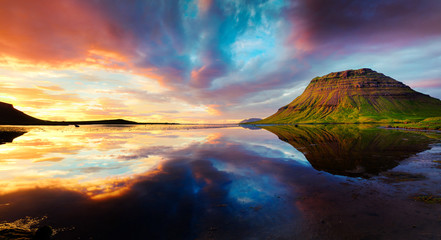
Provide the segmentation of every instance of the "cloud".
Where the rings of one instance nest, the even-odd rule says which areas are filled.
[[[22,87],[8,86],[2,85],[4,86],[0,89],[0,93],[7,95],[11,95],[18,98],[23,97],[23,98],[27,97],[31,97],[35,100],[43,101],[47,101],[47,104],[54,104],[50,101],[64,101],[69,102],[83,100],[75,94],[66,93],[54,94],[46,93],[46,90],[53,91],[53,89],[41,88],[42,87],[36,88],[30,88]]]
[[[57,157],[51,157],[47,158],[43,158],[32,161],[34,162],[58,162],[63,160],[65,158]]]
[[[34,1],[10,2],[2,8],[0,23],[4,33],[0,39],[0,52],[4,55],[9,55],[34,62],[47,62],[51,64],[63,64],[75,62],[82,62],[120,69],[131,70],[135,73],[151,77],[173,91],[204,89],[208,91],[216,79],[225,76],[236,67],[233,61],[231,49],[236,39],[248,30],[252,30],[268,15],[274,14],[275,10],[267,7],[265,0],[259,5],[251,3],[240,3],[216,1],[180,2],[172,4],[158,1],[133,1],[126,3],[98,1],[86,2],[69,0],[63,2],[43,1],[38,3]],[[136,92],[136,96],[149,100],[162,98],[152,98],[148,93]],[[210,104],[203,99],[198,99],[204,104]]]
[[[37,86],[37,88],[45,90],[54,91],[64,91],[64,89],[58,86]]]
[[[441,79],[432,79],[430,80],[424,80],[410,83],[409,86],[413,88],[441,88]]]
[[[146,91],[135,89],[124,88],[122,89],[118,89],[117,88],[116,93],[127,95],[131,97],[132,98],[136,98],[136,99],[148,102],[155,102],[159,103],[168,102],[171,100],[169,96],[168,97],[166,93],[160,93],[162,94],[157,93],[153,93]]]
[[[346,48],[355,49],[364,44],[385,45],[389,48],[396,48],[413,42],[417,42],[423,38],[437,36],[441,33],[440,23],[441,17],[438,12],[441,7],[441,3],[437,1],[425,0],[416,2],[408,0],[396,1],[357,1],[339,0],[335,1],[317,0],[292,0],[292,6],[285,11],[285,15],[291,22],[292,27],[290,43],[296,47],[308,51],[321,47],[319,51],[338,51],[338,48]]]
[[[52,64],[83,61],[88,57],[90,50],[111,51],[118,48],[118,52],[125,52],[127,46],[132,39],[129,34],[107,19],[100,12],[93,9],[84,2],[75,0],[59,1],[44,0],[40,1],[25,0],[20,2],[10,1],[3,3],[0,12],[0,52],[4,55],[9,55],[35,62],[46,62]]]
[[[69,99],[88,108],[105,92],[117,94],[105,96],[119,102],[122,96],[129,98],[128,106],[138,105],[128,111],[112,111],[108,113],[141,116],[154,114],[140,111],[140,102],[156,104],[155,112],[167,104],[178,102],[197,109],[205,109],[205,118],[232,116],[245,119],[245,112],[236,110],[253,99],[257,103],[267,102],[276,95],[275,90],[286,94],[291,91],[295,99],[298,87],[318,75],[350,68],[375,66],[393,77],[408,73],[411,65],[418,71],[423,72],[438,65],[437,57],[441,18],[439,14],[441,2],[426,0],[415,2],[409,0],[395,1],[358,1],[340,0],[242,1],[197,0],[191,1],[147,1],[137,0],[126,2],[97,0],[93,1],[66,0],[61,2],[45,0],[39,1],[24,0],[5,2],[0,10],[0,62],[3,67],[8,66],[13,71],[24,71],[28,68],[59,70],[62,75],[64,69],[70,69],[68,76],[51,77],[45,82],[35,83],[37,94],[40,90],[54,97]],[[100,93],[91,93],[91,99],[83,94],[77,94],[79,84],[93,89],[100,89]],[[273,101],[270,105],[254,112],[269,112],[280,107],[279,102]],[[107,114],[104,109],[89,109],[88,113],[98,117]],[[28,100],[19,103],[48,106],[47,102],[36,98],[34,104]],[[437,73],[433,71],[424,74],[423,79],[436,79]],[[4,94],[11,98],[18,91],[8,87]],[[409,48],[421,49],[419,54],[402,52]],[[120,76],[120,72],[133,76],[133,79]],[[390,64],[393,56],[397,64]],[[429,44],[432,49],[422,49]],[[80,101],[79,96],[90,101]],[[19,93],[16,98],[22,98],[23,94]],[[13,78],[3,82],[12,83]],[[157,84],[160,91],[153,90]]]

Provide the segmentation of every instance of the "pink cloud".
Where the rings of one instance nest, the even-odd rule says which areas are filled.
[[[441,79],[432,79],[430,80],[424,80],[410,83],[409,86],[413,88],[441,88]]]
[[[210,65],[205,65],[198,69],[193,70],[191,73],[191,82],[192,86],[199,88],[205,88],[209,87],[213,79],[214,79],[223,75],[224,73],[224,66],[221,64],[218,65],[214,64],[208,64]]]

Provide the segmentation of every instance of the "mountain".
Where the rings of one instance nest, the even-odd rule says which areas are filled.
[[[137,122],[129,121],[122,119],[105,120],[91,121],[47,121],[35,118],[24,113],[14,108],[11,104],[0,102],[0,125],[68,125],[99,124],[138,124]]]
[[[263,120],[260,118],[247,118],[249,119],[245,119],[240,122],[240,124],[252,122]]]
[[[0,124],[3,125],[15,125],[19,124],[24,125],[43,125],[49,123],[48,121],[41,120],[30,116],[14,108],[13,105],[7,103],[1,102],[0,103]]]
[[[311,80],[311,81],[303,93],[289,104],[281,108],[274,114],[262,120],[254,123],[355,123],[378,122],[410,122],[419,121],[428,118],[437,118],[441,117],[441,102],[440,100],[415,91],[406,85],[390,77],[367,68],[334,72],[321,77],[317,77]]]
[[[327,124],[329,125],[300,125],[296,127],[293,125],[282,125],[260,126],[264,129],[276,134],[280,140],[287,142],[304,155],[314,169],[338,175],[368,178],[393,168],[398,165],[400,161],[423,151],[430,149],[430,145],[438,141],[420,134],[404,131],[391,131],[386,129],[374,128],[372,126],[360,125]]]

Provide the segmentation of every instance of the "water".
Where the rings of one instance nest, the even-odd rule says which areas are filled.
[[[441,143],[439,134],[390,130],[361,125],[301,126],[267,126],[262,129],[247,129],[232,125],[185,125],[107,126],[94,126],[0,127],[0,239],[7,229],[18,228],[31,231],[42,225],[49,225],[57,232],[53,239],[400,239],[441,239],[441,204],[437,203],[437,197],[441,196]],[[421,201],[431,196],[433,201]]]

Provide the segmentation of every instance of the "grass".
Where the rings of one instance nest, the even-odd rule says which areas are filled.
[[[326,106],[302,106],[302,103],[295,103],[294,106],[279,110],[277,113],[263,120],[251,123],[252,124],[267,124],[276,123],[285,124],[308,123],[376,123],[389,124],[394,127],[441,130],[441,105],[433,104],[426,105],[406,100],[398,101],[393,101],[393,99],[379,98],[374,100],[366,98],[362,96],[358,96],[351,99],[346,98],[337,106],[332,107]]]
[[[386,125],[385,127],[397,128],[412,129],[431,130],[441,130],[441,117],[431,117],[433,118],[422,119],[424,120],[413,122],[407,122],[407,121],[399,123],[394,123]]]

